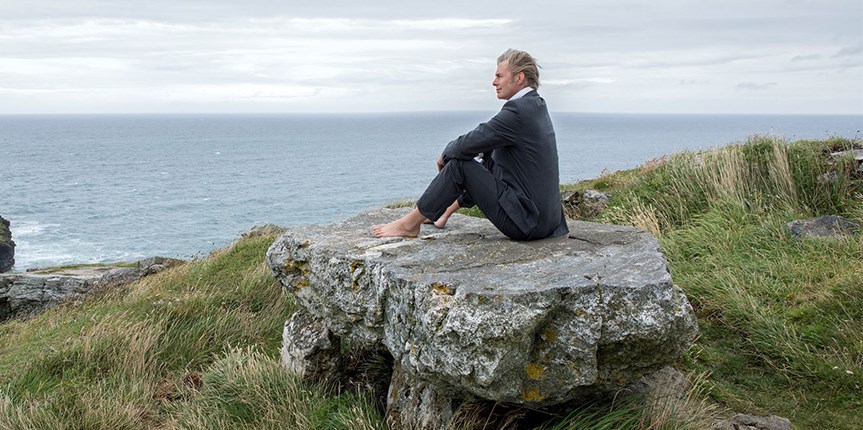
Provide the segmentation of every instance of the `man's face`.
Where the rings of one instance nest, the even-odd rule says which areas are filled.
[[[509,70],[508,66],[505,62],[498,64],[492,85],[496,88],[497,98],[505,100],[509,99],[524,87],[524,74],[520,72],[514,76]]]

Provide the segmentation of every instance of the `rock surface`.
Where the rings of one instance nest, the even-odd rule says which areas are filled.
[[[109,288],[128,283],[184,262],[179,260],[162,257],[152,257],[141,261],[134,266],[125,267],[109,266],[85,266],[62,268],[32,269],[25,273],[14,273],[0,274],[0,322],[13,318],[30,316],[43,311],[64,301],[81,299],[87,294],[95,289]]]
[[[371,211],[335,225],[292,227],[269,248],[267,260],[275,275],[294,294],[304,311],[322,321],[333,334],[357,346],[373,349],[383,346],[394,356],[395,368],[388,403],[388,419],[398,416],[402,427],[440,428],[422,424],[428,417],[405,412],[407,406],[421,408],[423,398],[436,415],[454,399],[480,398],[538,407],[556,404],[601,390],[616,390],[677,359],[689,346],[697,331],[692,309],[682,291],[673,283],[655,237],[636,228],[572,221],[568,237],[532,242],[510,241],[485,220],[455,214],[444,231],[424,225],[420,239],[373,238],[370,226],[398,218],[409,209]]]
[[[815,218],[810,218],[802,220],[795,220],[786,224],[787,227],[795,237],[841,237],[849,234],[853,234],[859,231],[859,225],[843,217],[834,215],[828,215]]]
[[[15,244],[12,238],[10,228],[10,222],[1,216],[0,217],[0,274],[9,271],[13,267],[15,262],[14,257]]]
[[[849,150],[831,153],[831,158],[835,159],[843,157],[851,157],[855,160],[856,164],[856,172],[863,173],[863,149],[851,149]]]
[[[759,416],[737,413],[730,417],[729,419],[718,422],[713,430],[792,430],[792,426],[790,422],[787,418],[776,416]]]

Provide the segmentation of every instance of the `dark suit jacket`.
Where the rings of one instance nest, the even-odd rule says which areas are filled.
[[[534,89],[519,99],[507,101],[500,112],[487,122],[449,143],[443,151],[444,162],[453,159],[470,160],[480,153],[492,159],[491,168],[493,175],[507,185],[498,202],[513,222],[531,239],[565,235],[568,231],[560,200],[558,160],[555,135],[545,102]]]

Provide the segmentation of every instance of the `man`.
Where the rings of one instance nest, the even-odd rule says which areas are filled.
[[[431,221],[442,228],[451,214],[459,208],[477,205],[486,216],[504,235],[516,240],[532,240],[565,235],[568,231],[560,201],[558,163],[555,135],[545,102],[536,91],[539,86],[539,75],[537,62],[526,52],[509,49],[499,57],[493,85],[499,99],[508,100],[498,114],[472,131],[449,143],[437,161],[439,171],[417,203],[417,208],[405,216],[387,224],[373,226],[373,234],[378,237],[417,237],[423,222]],[[482,163],[475,160],[482,153]]]

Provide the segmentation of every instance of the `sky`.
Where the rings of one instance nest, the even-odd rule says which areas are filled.
[[[540,92],[553,112],[863,114],[863,0],[689,0],[427,1],[154,0],[142,1],[90,0],[0,0],[0,114],[56,113],[222,113],[461,111],[492,110],[501,107],[491,85],[498,55],[509,47],[530,52],[540,63]]]

